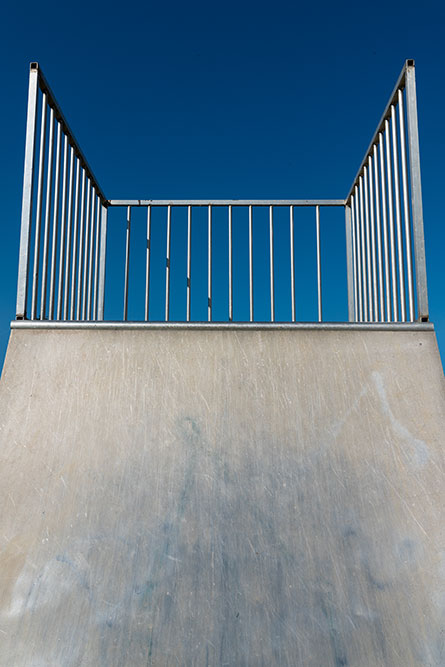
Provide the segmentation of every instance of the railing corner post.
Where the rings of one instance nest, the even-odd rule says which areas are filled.
[[[354,288],[353,261],[352,231],[351,222],[351,208],[349,203],[345,203],[345,219],[346,241],[347,274],[348,311],[348,318],[349,322],[355,322]]]
[[[97,319],[101,322],[104,318],[104,309],[105,287],[105,276],[106,254],[107,223],[107,207],[102,203],[101,226],[100,251],[99,266],[98,302],[98,308]]]
[[[38,97],[38,81],[39,71],[36,63],[31,63],[29,80],[25,152],[23,186],[20,243],[16,310],[16,319],[25,319],[27,314],[27,301],[30,245],[32,214],[33,189],[36,140],[37,105]]]
[[[411,197],[414,251],[417,294],[417,321],[428,321],[429,317],[426,268],[424,232],[420,164],[416,87],[414,61],[407,61],[405,81],[406,97],[406,105],[409,151],[409,162],[411,186]]]

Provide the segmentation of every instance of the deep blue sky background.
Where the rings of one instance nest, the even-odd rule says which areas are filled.
[[[405,58],[416,59],[420,139],[430,311],[443,352],[445,348],[444,262],[445,238],[443,205],[445,144],[443,66],[445,23],[445,4],[440,1],[351,3],[239,2],[129,2],[113,5],[101,2],[4,4],[0,24],[0,46],[2,66],[2,102],[0,112],[2,242],[0,246],[0,359],[5,353],[10,321],[14,316],[29,61],[39,61],[75,134],[108,198],[343,198],[347,193]]]

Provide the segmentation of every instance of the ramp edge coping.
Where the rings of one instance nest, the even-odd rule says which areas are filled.
[[[189,329],[196,330],[308,330],[339,331],[343,330],[362,331],[434,331],[434,326],[432,322],[388,323],[377,322],[371,323],[361,323],[313,322],[293,323],[247,322],[243,323],[223,322],[132,322],[110,321],[106,322],[76,321],[39,321],[18,320],[11,322],[11,329],[65,330],[185,330]]]

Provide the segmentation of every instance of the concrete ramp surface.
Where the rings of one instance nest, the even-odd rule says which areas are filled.
[[[0,391],[1,458],[0,479],[0,663],[3,667],[164,665],[301,666],[307,667],[445,665],[444,382],[434,331],[284,330],[264,329],[12,330]]]

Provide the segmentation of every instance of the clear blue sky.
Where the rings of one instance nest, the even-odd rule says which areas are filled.
[[[342,198],[346,195],[394,83],[406,58],[416,59],[427,262],[431,318],[436,327],[440,344],[445,350],[445,318],[443,266],[445,239],[443,204],[445,135],[444,124],[443,49],[445,29],[445,5],[441,2],[376,2],[371,3],[293,2],[130,2],[115,4],[95,2],[59,3],[9,3],[2,8],[0,46],[2,54],[1,157],[2,242],[0,246],[0,358],[6,349],[10,320],[14,319],[28,71],[29,61],[39,61],[75,134],[108,198]]]

